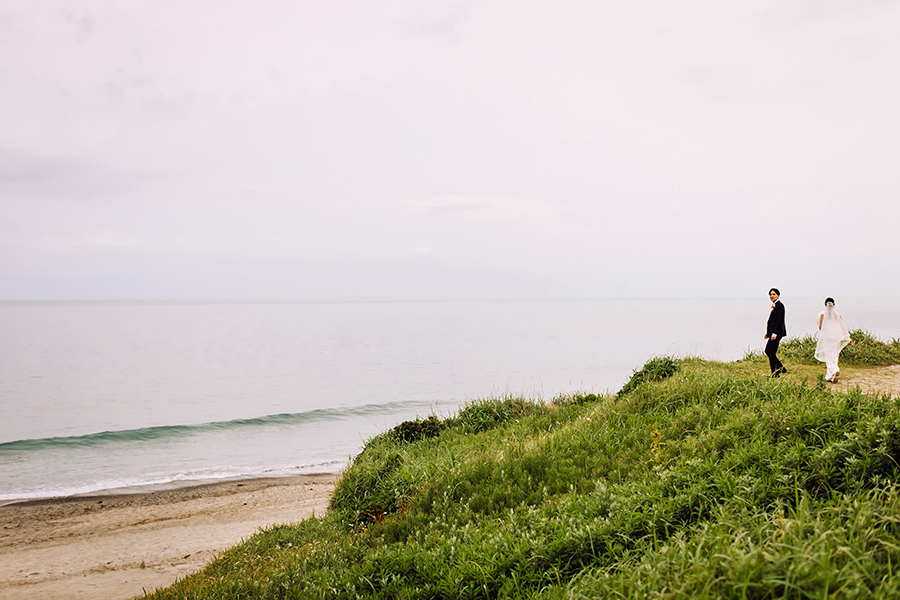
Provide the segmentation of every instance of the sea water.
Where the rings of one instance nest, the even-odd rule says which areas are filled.
[[[694,355],[729,361],[762,347],[769,304],[765,295],[757,299],[593,300],[433,302],[106,302],[0,303],[0,501],[116,490],[132,491],[224,479],[340,471],[369,438],[403,421],[433,414],[447,416],[472,399],[512,394],[545,399],[577,391],[602,393],[617,390],[637,368],[654,355]],[[839,308],[851,328],[864,327],[884,339],[900,337],[900,299],[846,299]],[[820,300],[784,298],[790,335],[813,333]]]

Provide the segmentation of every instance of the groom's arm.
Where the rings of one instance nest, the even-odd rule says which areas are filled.
[[[783,304],[779,303],[776,305],[777,321],[778,327],[777,329],[779,337],[785,337],[786,335],[785,313],[785,309]]]

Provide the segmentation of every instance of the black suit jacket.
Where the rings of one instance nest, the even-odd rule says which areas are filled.
[[[767,322],[767,336],[770,337],[774,334],[780,339],[786,337],[787,333],[785,323],[785,309],[780,300],[775,302]]]

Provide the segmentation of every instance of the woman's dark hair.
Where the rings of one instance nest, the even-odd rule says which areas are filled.
[[[769,293],[775,292],[776,294],[776,295],[780,296],[780,291],[776,288],[771,288],[769,291]]]
[[[827,305],[829,302],[833,304],[835,303],[834,299],[830,297],[829,297],[825,299],[825,304]]]

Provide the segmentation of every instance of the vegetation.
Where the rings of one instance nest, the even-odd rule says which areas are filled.
[[[432,415],[423,420],[407,421],[401,423],[392,429],[390,433],[398,442],[414,442],[437,436],[445,426],[436,416]]]
[[[327,513],[298,523],[269,527],[221,556],[207,568],[147,597],[156,599],[333,598],[890,598],[900,593],[900,410],[890,395],[838,391],[795,378],[767,379],[755,360],[721,363],[692,359],[656,358],[644,365],[618,396],[572,395],[544,403],[509,397],[473,402],[445,422],[434,418],[410,422],[372,439],[342,475]]]
[[[617,394],[617,398],[621,398],[634,390],[642,383],[649,382],[661,381],[675,374],[679,366],[677,361],[669,357],[657,357],[647,361],[640,370],[635,371],[630,379]]]
[[[865,330],[853,330],[850,335],[855,344],[846,346],[840,354],[840,364],[850,366],[882,366],[900,364],[900,338],[896,338],[888,342],[881,341]],[[822,364],[814,357],[817,340],[815,336],[808,335],[801,338],[788,338],[779,346],[779,357],[788,360],[802,364]]]

